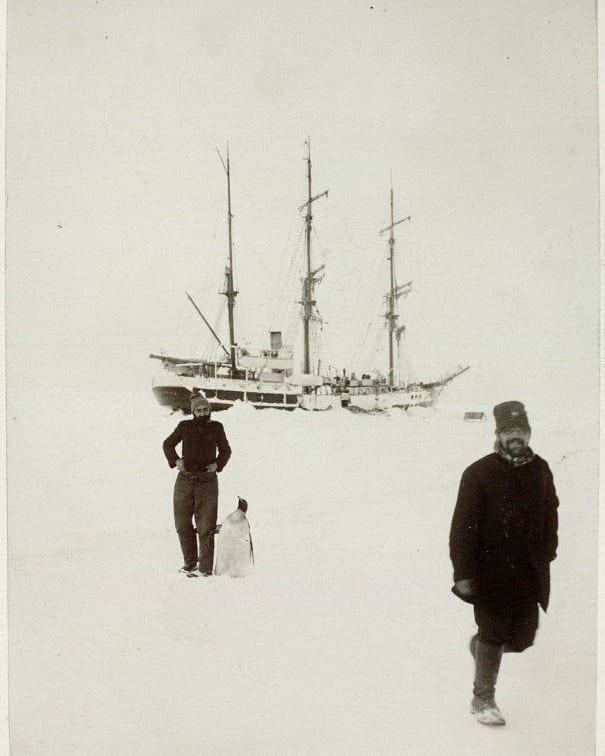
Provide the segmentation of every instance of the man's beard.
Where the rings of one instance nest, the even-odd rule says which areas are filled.
[[[523,455],[528,450],[528,446],[524,439],[520,438],[510,438],[506,443],[504,447],[505,451],[512,457],[519,457]]]
[[[201,425],[205,423],[209,420],[209,414],[205,415],[199,416],[193,418],[195,424],[197,425]]]

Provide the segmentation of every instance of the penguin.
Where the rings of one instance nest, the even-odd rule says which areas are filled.
[[[217,539],[215,575],[227,575],[233,577],[243,577],[248,574],[254,561],[252,540],[249,522],[246,516],[248,505],[246,500],[238,496],[238,508],[227,516],[223,522],[217,529]]]

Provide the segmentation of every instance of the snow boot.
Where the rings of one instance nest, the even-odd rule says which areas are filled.
[[[471,712],[480,724],[496,726],[505,724],[505,720],[494,699],[496,683],[503,651],[502,645],[497,646],[486,644],[476,639],[474,646],[475,654],[475,677],[473,689],[474,696],[471,703]]]
[[[186,575],[191,578],[194,577],[198,577],[199,573],[195,567],[191,568],[190,568],[186,566],[182,566],[178,571],[178,572]]]
[[[190,570],[195,570],[198,562],[198,553],[196,533],[190,524],[189,527],[177,531],[184,562],[184,566]]]
[[[200,573],[205,576],[209,576],[213,574],[214,552],[214,526],[210,531],[202,534],[198,532],[199,544],[199,556],[197,566]]]

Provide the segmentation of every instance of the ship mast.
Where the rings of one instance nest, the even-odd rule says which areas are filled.
[[[229,158],[229,150],[227,144],[227,150],[226,161],[222,158],[221,152],[217,150],[227,177],[228,213],[228,264],[225,270],[225,289],[222,293],[227,297],[228,307],[229,331],[229,342],[230,362],[233,375],[236,370],[236,347],[234,323],[234,313],[235,299],[238,293],[234,288],[233,261],[232,222],[233,217],[231,207],[230,159]]]
[[[302,315],[304,331],[303,373],[311,374],[310,333],[310,322],[315,318],[313,310],[315,303],[314,292],[315,285],[320,279],[317,275],[323,270],[324,264],[313,271],[312,267],[311,244],[312,222],[312,204],[315,200],[328,195],[328,190],[312,197],[312,171],[310,147],[310,139],[307,140],[308,154],[306,160],[307,166],[308,200],[298,208],[300,212],[306,208],[307,212],[305,218],[306,254],[306,274],[302,281],[303,285],[301,303],[303,307]]]
[[[404,328],[397,325],[399,316],[396,310],[396,303],[399,298],[408,294],[411,289],[411,282],[398,286],[396,285],[394,259],[395,240],[394,233],[394,226],[410,220],[411,215],[394,222],[394,193],[391,185],[390,194],[390,225],[380,231],[381,235],[386,231],[390,232],[388,241],[389,253],[389,265],[390,271],[389,280],[390,284],[389,291],[386,296],[387,304],[387,310],[385,316],[388,333],[389,357],[388,386],[394,387],[394,344],[396,339],[398,340]]]

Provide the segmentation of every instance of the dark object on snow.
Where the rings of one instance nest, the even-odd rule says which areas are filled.
[[[484,412],[465,412],[463,419],[465,421],[484,421],[487,419]]]

